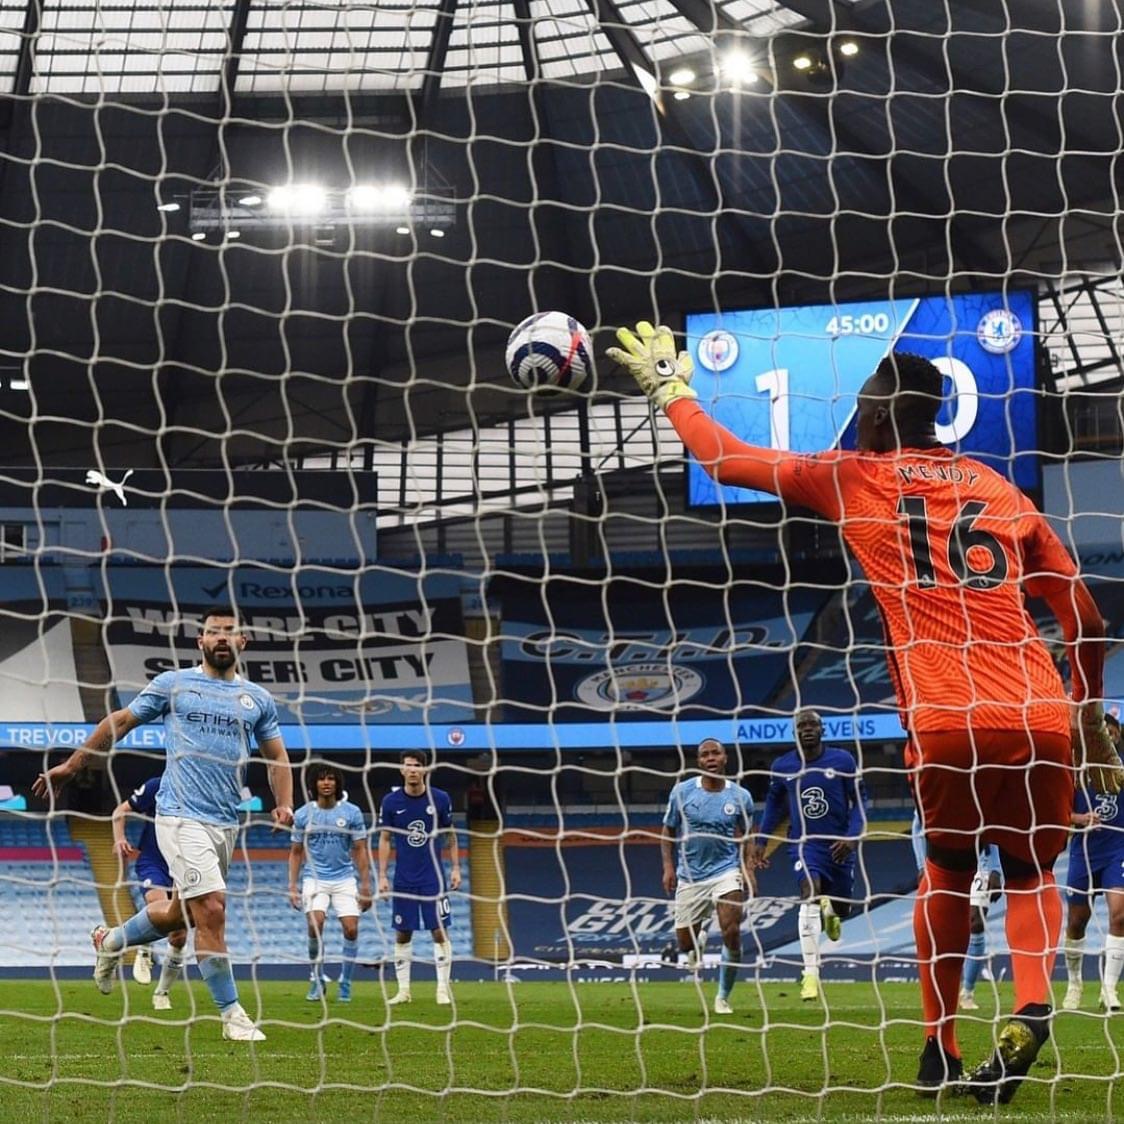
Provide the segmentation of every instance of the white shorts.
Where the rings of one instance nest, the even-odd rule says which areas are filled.
[[[237,827],[223,827],[194,820],[156,815],[155,826],[158,846],[167,863],[175,887],[182,899],[188,900],[216,891],[225,891],[227,875],[237,836]]]
[[[327,881],[308,877],[302,881],[302,905],[305,913],[316,912],[327,913],[330,906],[338,917],[358,917],[361,912],[359,904],[357,882],[354,877]]]
[[[675,895],[674,910],[674,924],[677,929],[694,927],[708,920],[716,907],[718,900],[728,894],[746,890],[741,870],[732,870],[708,880],[695,882],[679,882]]]

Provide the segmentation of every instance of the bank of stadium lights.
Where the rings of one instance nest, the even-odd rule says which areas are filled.
[[[228,230],[305,228],[315,228],[318,236],[328,237],[336,228],[389,227],[396,230],[405,229],[445,230],[453,225],[457,216],[451,188],[429,171],[426,182],[416,195],[407,184],[391,181],[354,184],[345,188],[336,188],[310,181],[284,184],[257,190],[244,186],[240,192],[230,189],[202,188],[192,191],[189,201],[189,231],[223,234]]]

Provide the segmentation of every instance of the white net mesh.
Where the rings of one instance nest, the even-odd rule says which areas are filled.
[[[0,1101],[5,1119],[368,1115],[377,1119],[934,1119],[915,1099],[922,1032],[911,797],[889,646],[870,579],[848,559],[837,526],[792,503],[712,484],[666,417],[602,354],[616,326],[658,317],[691,353],[704,409],[753,445],[802,452],[854,447],[858,388],[887,352],[920,352],[948,379],[937,436],[1012,480],[1050,515],[1107,620],[1106,708],[1124,697],[1119,668],[1122,490],[1119,4],[832,0],[450,0],[356,3],[0,0],[1,159],[0,164],[0,592]],[[240,671],[273,701],[300,805],[316,797],[316,765],[332,762],[363,826],[323,809],[345,867],[359,833],[376,899],[349,936],[360,887],[327,866],[307,892],[259,755],[240,779],[223,933],[241,1004],[265,1040],[226,1042],[198,933],[187,942],[185,974],[154,1007],[172,948],[157,940],[150,984],[131,949],[95,988],[91,926],[120,927],[162,883],[140,836],[156,814],[143,791],[193,722],[219,747],[225,720],[260,735],[258,694],[231,695],[234,718],[176,687],[172,735],[158,717],[89,759],[55,798],[35,795],[35,780],[164,674],[196,665],[205,611],[235,605],[249,641]],[[1122,1046],[1113,1010],[1119,892],[1109,878],[1105,904],[1076,894],[1041,946],[1059,947],[1053,1032],[1017,1096],[1032,1118],[1112,1117]],[[800,705],[816,707],[836,759],[800,790],[796,843],[863,834],[852,867],[834,859],[809,905],[798,900],[810,854],[771,844],[746,908],[736,904],[740,833],[761,820]],[[960,904],[978,908],[958,1032],[967,1064],[989,1057],[1014,1006],[1007,898],[966,884]],[[506,334],[532,311],[570,313],[592,331],[599,365],[588,395],[526,394],[503,371]],[[1054,867],[1063,887],[1120,866],[1114,796],[1091,800],[1101,820]],[[435,793],[392,796],[404,750],[431,754]],[[696,748],[712,738],[725,747],[729,789],[698,784]],[[1063,632],[1045,605],[1029,611],[1068,675]],[[694,893],[699,839],[719,857]],[[974,1117],[975,1103],[944,1100],[940,1118]],[[306,906],[327,918],[311,946]],[[184,884],[204,870],[180,855]]]

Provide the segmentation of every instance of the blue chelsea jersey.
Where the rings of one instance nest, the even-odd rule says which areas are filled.
[[[383,799],[379,816],[379,829],[390,831],[395,851],[393,889],[432,894],[443,892],[445,884],[442,854],[444,835],[452,826],[452,800],[444,790],[428,787],[418,796],[409,795],[403,787],[396,787]]]
[[[275,701],[266,690],[239,677],[228,681],[207,675],[201,667],[163,672],[130,702],[128,709],[144,723],[164,720],[166,764],[156,803],[158,814],[225,826],[237,826],[243,774],[253,744],[281,736]]]
[[[149,779],[129,796],[128,803],[131,809],[139,815],[145,817],[141,834],[136,848],[140,853],[139,859],[147,859],[163,865],[164,860],[159,848],[155,834],[154,817],[156,813],[157,795],[162,778],[158,776]]]
[[[741,840],[751,832],[754,804],[748,791],[727,778],[721,789],[712,792],[703,786],[702,777],[694,777],[677,784],[671,792],[663,821],[664,825],[676,834],[679,841],[677,876],[683,882],[707,881],[733,870],[739,870]]]
[[[867,800],[855,759],[847,750],[825,746],[820,756],[808,762],[794,749],[774,761],[760,836],[770,836],[787,815],[789,821],[788,836],[791,843],[834,840],[860,837],[864,827]]]
[[[1071,842],[1071,861],[1081,858],[1094,870],[1124,858],[1124,793],[1097,793],[1080,786],[1075,792],[1074,809],[1078,813],[1096,811],[1100,821],[1098,826],[1091,829],[1075,832]]]
[[[324,881],[335,881],[355,877],[356,870],[352,855],[353,844],[366,838],[366,827],[361,810],[353,803],[345,800],[336,802],[332,807],[322,807],[316,802],[308,802],[296,811],[291,831],[291,842],[296,845],[304,845],[308,870],[314,878]]]

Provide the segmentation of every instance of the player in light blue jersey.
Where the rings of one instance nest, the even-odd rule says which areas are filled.
[[[370,857],[366,825],[360,808],[346,799],[342,771],[324,762],[313,767],[309,776],[316,798],[297,809],[292,826],[289,866],[289,900],[294,909],[303,909],[307,920],[310,984],[307,1001],[323,1000],[323,932],[328,908],[334,909],[343,931],[343,949],[338,1001],[351,1001],[352,977],[358,950],[358,926],[360,914],[371,908]],[[305,876],[298,886],[302,865],[308,865]]]
[[[394,788],[383,800],[379,812],[378,891],[384,897],[390,894],[389,867],[393,843],[395,863],[391,909],[396,937],[394,960],[398,989],[387,1005],[410,1003],[414,930],[429,929],[433,940],[438,1005],[451,1005],[452,946],[447,931],[451,908],[447,894],[441,843],[447,837],[451,861],[447,888],[456,891],[461,883],[459,847],[452,821],[452,805],[448,793],[427,784],[429,761],[426,752],[410,750],[400,755],[403,786]]]
[[[135,862],[135,875],[140,884],[146,903],[162,903],[174,895],[173,880],[157,843],[155,829],[156,799],[162,777],[156,776],[142,784],[114,810],[111,822],[114,839],[114,853],[124,862]],[[159,981],[153,996],[153,1007],[157,1010],[171,1010],[170,990],[181,970],[187,935],[186,928],[168,934],[169,951],[163,962]],[[134,979],[145,985],[151,983],[152,956],[148,945],[136,949],[133,968]],[[125,823],[129,814],[143,818],[144,825],[136,848],[126,838]]]
[[[679,949],[687,954],[689,965],[699,961],[700,934],[715,912],[722,935],[723,947],[718,989],[714,1009],[717,1014],[733,1013],[729,998],[742,957],[741,928],[747,892],[754,893],[754,879],[749,855],[754,805],[749,792],[725,776],[728,756],[724,745],[716,739],[707,738],[697,748],[698,775],[678,783],[671,792],[664,817],[661,844],[664,890],[675,896],[674,921]],[[678,864],[674,858],[678,844]]]
[[[969,926],[969,943],[964,962],[961,987],[958,999],[958,1009],[968,1011],[978,1010],[979,1006],[974,997],[975,986],[988,961],[988,951],[986,926],[988,910],[1002,891],[1002,872],[999,848],[995,845],[988,845],[980,852],[978,866],[969,890],[970,917]]]
[[[1124,966],[1124,794],[1091,789],[1089,776],[1081,775],[1076,790],[1071,821],[1075,829],[1070,845],[1067,884],[1067,911],[1064,950],[1067,973],[1067,987],[1062,1005],[1064,1010],[1079,1010],[1082,1002],[1086,933],[1096,895],[1102,892],[1107,906],[1109,931],[1105,938],[1103,977],[1100,992],[1100,1007],[1108,1015],[1121,1013],[1118,985]],[[1119,747],[1121,736],[1121,726],[1115,715],[1105,714],[1105,721],[1111,740]]]
[[[139,725],[161,718],[164,724],[166,763],[156,802],[156,840],[172,874],[175,896],[152,904],[113,930],[99,924],[92,933],[96,956],[94,979],[102,993],[110,993],[117,964],[126,948],[149,944],[187,925],[192,928],[200,973],[221,1013],[223,1038],[238,1041],[262,1041],[265,1037],[241,1007],[225,942],[225,879],[235,844],[243,772],[254,741],[269,764],[269,778],[276,804],[271,816],[278,827],[292,824],[292,778],[273,699],[264,689],[248,682],[237,673],[238,657],[247,642],[234,609],[224,606],[203,613],[198,641],[203,660],[196,668],[160,673],[129,705],[104,717],[84,744],[64,762],[38,777],[33,789],[39,796],[56,791],[84,766],[91,755],[109,753],[116,742]]]
[[[804,707],[793,716],[797,748],[774,761],[763,819],[753,858],[758,865],[766,865],[766,841],[787,816],[789,851],[800,892],[799,935],[804,966],[800,999],[814,1002],[820,995],[820,936],[825,931],[830,939],[839,940],[842,920],[849,915],[853,902],[856,849],[865,828],[867,799],[855,759],[847,750],[823,745],[823,721],[815,711]]]

